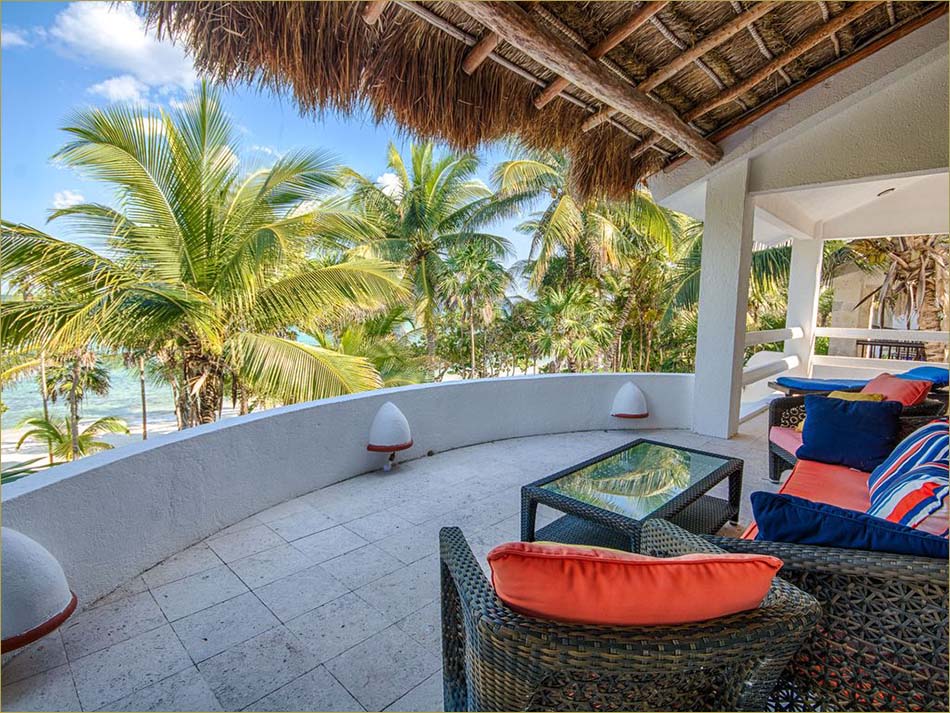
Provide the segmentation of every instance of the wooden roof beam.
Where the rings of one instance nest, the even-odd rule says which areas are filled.
[[[662,2],[646,2],[624,22],[619,25],[604,38],[590,49],[587,54],[592,59],[599,60],[628,37],[668,4],[668,0]],[[562,77],[557,77],[535,97],[534,104],[537,109],[542,108],[556,97],[563,90],[569,86],[570,82]]]
[[[463,59],[462,66],[463,71],[467,75],[473,74],[478,68],[492,53],[500,42],[501,38],[495,32],[487,32],[468,52]]]
[[[826,23],[817,27],[785,52],[760,68],[750,76],[740,81],[714,97],[686,112],[683,117],[685,121],[691,122],[711,111],[732,101],[737,97],[750,90],[776,72],[855,20],[881,5],[881,1],[855,3]],[[646,137],[631,155],[635,158],[643,154],[664,137],[657,132]]]
[[[389,0],[369,0],[365,5],[362,12],[362,19],[368,26],[374,26],[389,3]]]
[[[665,137],[688,153],[710,163],[718,161],[722,155],[722,150],[684,122],[673,109],[666,105],[655,101],[625,83],[600,64],[557,35],[540,26],[523,10],[513,3],[497,1],[462,0],[454,5],[489,29],[497,33],[502,39],[540,64],[601,101]]]
[[[722,26],[659,69],[637,85],[637,90],[647,93],[674,76],[687,66],[722,44],[779,5],[779,2],[759,2],[753,7]],[[598,126],[615,114],[614,109],[606,109],[585,120],[581,129],[586,132]]]

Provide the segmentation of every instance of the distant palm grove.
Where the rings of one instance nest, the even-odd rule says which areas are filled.
[[[72,459],[107,446],[95,436],[126,427],[112,418],[80,428],[83,397],[108,390],[108,364],[119,358],[141,375],[144,436],[146,388],[170,388],[180,429],[217,420],[226,402],[242,414],[259,408],[423,381],[565,371],[690,371],[693,367],[702,225],[656,205],[645,191],[617,204],[575,199],[564,157],[511,146],[511,159],[493,167],[490,186],[477,179],[478,157],[442,151],[428,143],[412,145],[405,155],[390,147],[387,169],[396,179],[382,183],[340,166],[320,150],[285,154],[267,168],[243,171],[232,126],[213,89],[204,85],[184,107],[165,113],[128,105],[84,110],[70,118],[55,160],[116,189],[112,205],[85,203],[52,212],[50,232],[4,220],[1,233],[4,278],[2,383],[35,378],[44,416],[29,419],[26,437],[48,445],[51,458]],[[788,249],[783,247],[755,251],[750,299],[750,326],[769,329],[783,325]],[[493,232],[499,221],[516,216],[532,243],[530,259],[513,264],[509,241]],[[65,420],[51,417],[48,405],[58,397],[68,406]],[[81,237],[109,247],[99,252],[72,241]],[[830,246],[829,260],[840,263],[847,248]]]

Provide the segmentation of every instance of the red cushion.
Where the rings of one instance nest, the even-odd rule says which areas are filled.
[[[861,512],[866,512],[870,506],[868,487],[868,473],[838,465],[831,465],[803,459],[798,461],[789,477],[778,492]],[[742,539],[753,539],[758,532],[754,522],[742,535]]]
[[[774,426],[769,430],[769,438],[771,442],[788,452],[794,455],[803,442],[802,432],[796,430],[793,428]]]
[[[673,625],[715,618],[758,607],[783,562],[771,556],[742,554],[696,554],[670,558],[658,558],[603,548],[545,543],[512,542],[495,547],[488,555],[493,585],[499,598],[513,609],[527,615],[569,622],[611,625]]]
[[[874,378],[861,389],[862,393],[872,393],[883,394],[886,400],[898,401],[906,407],[915,405],[925,400],[933,385],[931,381],[903,379],[884,373]]]

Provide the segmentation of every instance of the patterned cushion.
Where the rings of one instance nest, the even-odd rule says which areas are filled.
[[[948,537],[948,503],[950,499],[950,479],[948,475],[948,462],[945,458],[941,461],[922,463],[880,483],[872,495],[872,504],[867,514],[936,535]]]
[[[901,442],[881,465],[870,474],[868,484],[871,505],[867,513],[930,533],[948,536],[948,457],[950,453],[950,425],[946,416],[935,420],[916,430]]]
[[[899,443],[885,460],[873,470],[868,480],[868,484],[872,507],[875,503],[876,492],[885,486],[885,482],[891,478],[898,477],[915,467],[924,463],[939,462],[946,462],[950,453],[950,427],[947,416],[935,420],[916,430]]]

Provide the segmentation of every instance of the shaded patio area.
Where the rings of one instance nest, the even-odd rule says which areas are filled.
[[[777,489],[767,479],[766,415],[744,423],[738,436],[726,441],[681,430],[599,431],[518,438],[456,449],[402,463],[390,473],[377,472],[355,477],[272,507],[213,535],[138,576],[69,621],[65,627],[3,662],[3,702],[11,710],[442,710],[440,634],[438,532],[442,526],[460,526],[482,564],[492,546],[520,538],[520,487],[528,482],[637,438],[649,438],[740,458],[745,461],[741,522],[750,520],[748,492]],[[539,525],[549,522],[555,513],[539,509]]]

